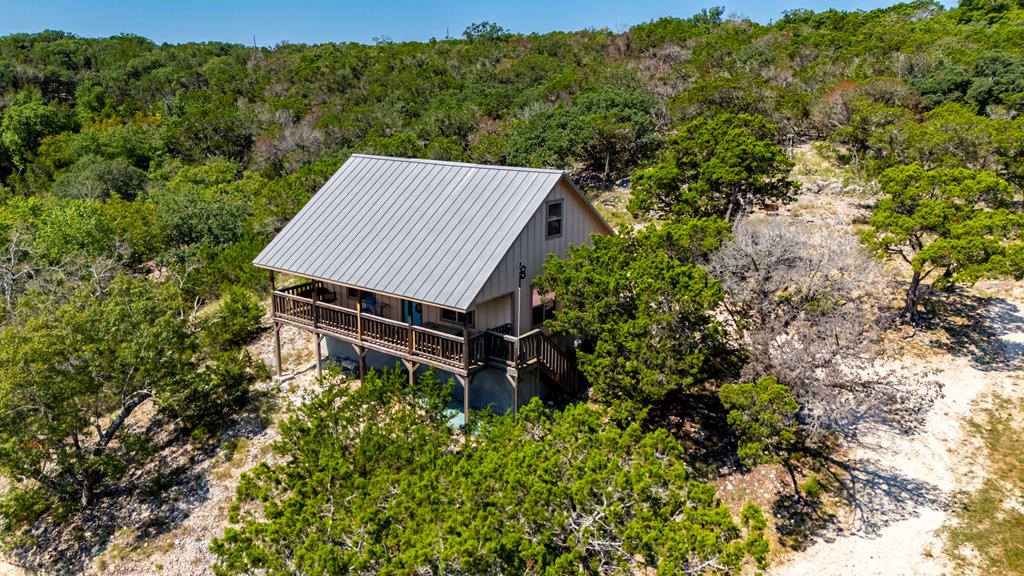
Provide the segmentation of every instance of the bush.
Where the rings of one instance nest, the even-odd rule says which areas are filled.
[[[249,342],[259,334],[261,328],[260,324],[265,312],[263,305],[251,292],[237,287],[230,288],[219,309],[214,312],[203,328],[204,339],[208,347],[217,351],[221,351],[239,347]]]
[[[807,498],[814,499],[818,499],[825,491],[825,487],[817,476],[813,474],[805,480],[801,485],[801,490]]]
[[[794,417],[799,407],[785,385],[778,383],[775,377],[767,376],[754,383],[725,384],[720,389],[720,400],[728,412],[727,419],[729,424],[739,434],[738,457],[749,468],[761,463],[777,462],[795,439],[796,422]]]
[[[221,427],[224,421],[250,400],[252,384],[259,380],[269,378],[269,371],[264,363],[252,357],[247,350],[217,353],[212,360],[197,376],[197,382],[185,390],[184,394],[170,400],[164,407],[177,413],[186,428],[191,429],[193,438],[202,438]]]
[[[233,525],[210,548],[219,557],[214,572],[224,575],[254,572],[325,574],[355,573],[586,574],[625,573],[694,574],[713,564],[717,574],[737,574],[749,557],[763,567],[767,547],[764,516],[754,505],[746,506],[738,523],[717,497],[713,486],[688,479],[682,446],[664,430],[645,432],[637,422],[621,427],[609,422],[607,411],[584,404],[553,412],[536,399],[518,413],[481,420],[478,431],[460,451],[451,449],[457,439],[443,412],[444,402],[422,401],[424,396],[445,393],[435,382],[410,392],[403,371],[371,372],[358,388],[336,383],[301,407],[283,423],[276,449],[282,457],[276,464],[264,463],[243,477],[229,517]]]
[[[52,508],[55,502],[51,495],[43,491],[19,486],[12,489],[0,500],[0,548],[9,549],[31,544],[32,537],[26,530]]]

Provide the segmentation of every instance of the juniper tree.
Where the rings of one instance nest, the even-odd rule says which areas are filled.
[[[868,222],[871,228],[863,234],[864,241],[882,257],[896,256],[911,268],[911,278],[906,288],[903,315],[910,321],[917,321],[919,305],[935,289],[946,289],[960,283],[971,283],[985,277],[1006,276],[1017,278],[1024,276],[1024,243],[1020,234],[1024,226],[1024,215],[1014,203],[1014,189],[992,172],[959,168],[943,168],[927,170],[916,163],[886,170],[878,179],[882,194]]]

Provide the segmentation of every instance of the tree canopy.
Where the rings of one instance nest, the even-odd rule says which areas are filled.
[[[960,282],[970,283],[988,276],[1024,277],[1024,243],[1020,234],[1024,228],[1024,216],[1013,203],[1014,193],[1010,185],[992,172],[959,168],[940,168],[929,170],[916,164],[888,169],[878,179],[884,196],[878,203],[869,220],[871,228],[864,236],[869,245],[883,255],[895,255],[912,268],[912,277],[906,291],[904,315],[912,320],[917,318],[919,304],[933,288],[944,289]]]
[[[748,559],[762,564],[767,550],[764,515],[749,503],[737,519],[717,500],[713,486],[689,480],[680,444],[663,430],[644,432],[636,422],[622,427],[611,422],[604,411],[584,404],[552,412],[536,400],[517,414],[486,419],[460,449],[443,413],[448,387],[428,375],[410,391],[407,376],[397,370],[371,373],[357,388],[335,379],[323,394],[298,409],[281,428],[281,439],[275,445],[281,464],[263,464],[244,476],[230,515],[233,523],[211,547],[220,560],[214,570],[223,575],[260,571],[268,574],[374,572],[589,574],[628,573],[654,567],[660,574],[738,573]]]
[[[695,261],[717,247],[728,232],[728,225],[716,217],[677,223],[636,233],[623,229],[615,236],[595,237],[593,245],[573,246],[566,259],[548,258],[542,275],[534,282],[543,293],[551,293],[560,306],[546,324],[553,332],[583,337],[585,346],[576,353],[580,368],[592,385],[595,394],[607,400],[618,399],[647,402],[659,400],[671,391],[684,388],[702,380],[707,375],[707,355],[719,345],[720,327],[710,313],[722,300],[720,285]]]
[[[770,201],[782,202],[790,198],[795,185],[788,177],[793,164],[782,149],[772,141],[776,129],[764,117],[744,114],[723,114],[710,118],[699,118],[682,126],[661,151],[661,162],[635,172],[632,179],[633,192],[629,207],[635,215],[654,215],[677,217],[716,215],[731,221],[747,213],[754,207]]]

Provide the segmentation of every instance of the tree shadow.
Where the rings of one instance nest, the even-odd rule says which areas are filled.
[[[155,415],[142,432],[153,433],[155,454],[145,465],[107,486],[99,492],[95,503],[87,509],[73,512],[65,518],[44,517],[30,530],[35,544],[30,548],[14,550],[11,555],[22,565],[46,573],[74,575],[90,571],[89,562],[109,549],[114,538],[118,535],[119,544],[129,549],[177,529],[188,518],[192,511],[208,500],[210,492],[207,464],[217,457],[224,442],[231,439],[254,438],[263,432],[269,423],[259,410],[269,399],[258,395],[244,413],[227,422],[215,438],[198,443],[181,433],[162,415]]]
[[[964,290],[934,295],[930,305],[928,326],[937,330],[936,335],[928,343],[943,350],[954,356],[967,358],[973,368],[982,371],[1010,372],[1024,368],[1024,312],[1011,302],[1001,297],[968,294]],[[1018,334],[1022,335],[1016,338],[1007,337]]]
[[[706,480],[728,475],[744,469],[737,457],[737,439],[726,418],[727,413],[717,395],[709,390],[692,390],[672,394],[664,400],[651,407],[648,413],[647,425],[653,428],[662,428],[668,431],[684,445],[688,465],[697,477]]]
[[[775,530],[781,545],[789,549],[799,551],[806,549],[816,538],[831,539],[839,525],[836,515],[828,509],[823,498],[809,498],[788,492],[779,496],[772,505],[772,515],[775,520]]]

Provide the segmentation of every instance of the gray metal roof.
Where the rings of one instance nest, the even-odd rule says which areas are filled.
[[[415,159],[403,159],[355,154],[350,157],[254,260],[254,265],[452,308],[466,310],[540,204],[563,175],[562,171],[478,165]]]

